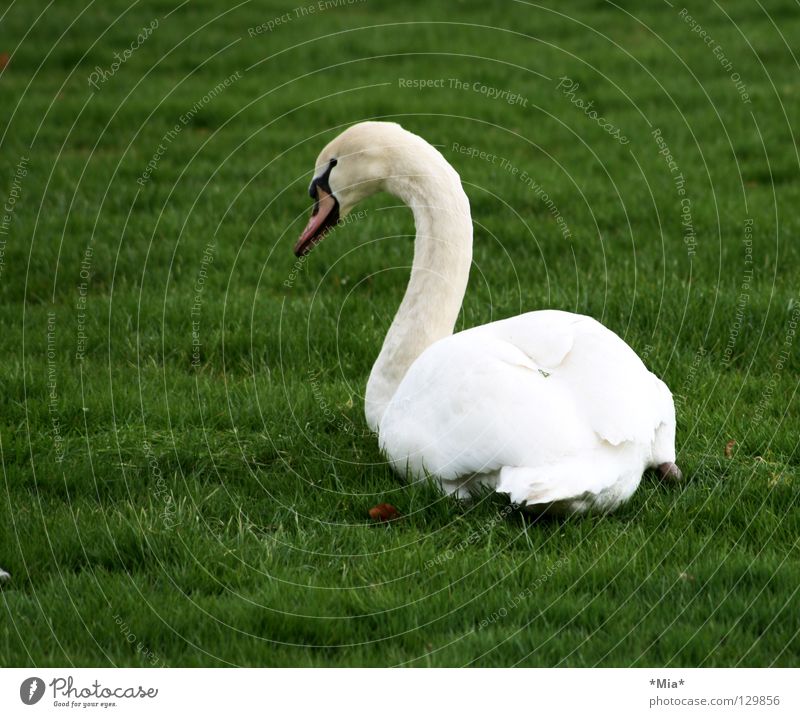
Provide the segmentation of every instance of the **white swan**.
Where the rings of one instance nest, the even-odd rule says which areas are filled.
[[[410,282],[367,383],[365,406],[367,423],[378,434],[380,446],[400,475],[420,479],[436,477],[446,492],[465,496],[478,485],[487,485],[529,508],[574,512],[612,509],[632,496],[646,467],[658,468],[664,478],[682,477],[675,463],[675,413],[671,393],[664,383],[648,371],[635,352],[615,334],[590,317],[554,310],[536,311],[452,334],[468,281],[472,252],[472,228],[469,203],[456,172],[433,146],[395,123],[365,122],[350,127],[326,146],[319,156],[309,192],[315,200],[314,211],[294,250],[298,257],[308,252],[357,202],[380,190],[402,199],[413,211],[417,233]]]

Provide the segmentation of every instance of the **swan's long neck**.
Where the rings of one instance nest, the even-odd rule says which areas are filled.
[[[410,280],[401,304],[386,336],[380,353],[371,371],[366,390],[365,410],[367,422],[372,430],[377,432],[386,408],[410,366],[426,348],[436,341],[452,334],[466,290],[472,258],[472,227],[468,200],[462,188],[458,175],[435,149],[426,144],[425,151],[416,150],[414,165],[386,180],[386,189],[404,201],[413,211],[416,230],[414,256]]]

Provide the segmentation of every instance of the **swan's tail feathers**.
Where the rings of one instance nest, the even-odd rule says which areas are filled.
[[[649,467],[654,468],[667,463],[675,463],[676,459],[675,440],[676,428],[674,420],[662,424],[656,429],[653,442],[652,451],[652,459],[649,464]]]
[[[655,468],[666,463],[675,463],[676,457],[675,445],[676,431],[676,417],[673,397],[666,385],[661,381],[657,379],[659,416],[661,422],[655,430],[652,446],[651,459],[647,467]]]
[[[512,502],[525,505],[528,510],[545,510],[557,513],[583,513],[590,510],[609,511],[628,499],[638,486],[641,479],[643,466],[631,466],[623,468],[611,461],[597,460],[588,460],[584,458],[557,464],[541,466],[535,468],[521,467],[502,467],[496,491],[508,494]]]

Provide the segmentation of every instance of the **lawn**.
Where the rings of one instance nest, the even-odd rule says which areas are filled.
[[[249,1],[228,8],[210,0],[47,4],[40,0],[0,8],[0,168],[0,299],[2,366],[0,565],[13,576],[0,589],[0,666],[82,666],[791,666],[800,656],[800,396],[800,216],[800,55],[800,16],[792,0],[711,4],[608,2],[332,2],[309,5]],[[363,417],[363,387],[408,279],[414,231],[411,213],[390,196],[376,196],[300,264],[290,251],[309,212],[308,184],[318,151],[344,127],[369,117],[397,121],[437,146],[460,174],[474,211],[474,264],[459,326],[465,328],[532,309],[557,308],[591,315],[621,335],[673,390],[678,412],[678,459],[687,480],[673,487],[647,475],[630,503],[612,516],[532,520],[492,494],[459,504],[425,484],[403,485],[384,463]],[[403,517],[390,524],[372,524],[367,511],[381,501],[395,505]]]

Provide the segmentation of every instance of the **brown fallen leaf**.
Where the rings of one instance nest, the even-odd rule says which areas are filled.
[[[727,458],[729,458],[732,456],[734,447],[736,444],[736,440],[729,440],[725,446],[724,453]]]
[[[0,72],[8,65],[10,58],[8,52],[2,52],[0,55]]]
[[[369,510],[369,516],[373,521],[384,522],[395,520],[400,516],[399,511],[392,505],[388,503],[382,503],[375,506]]]

